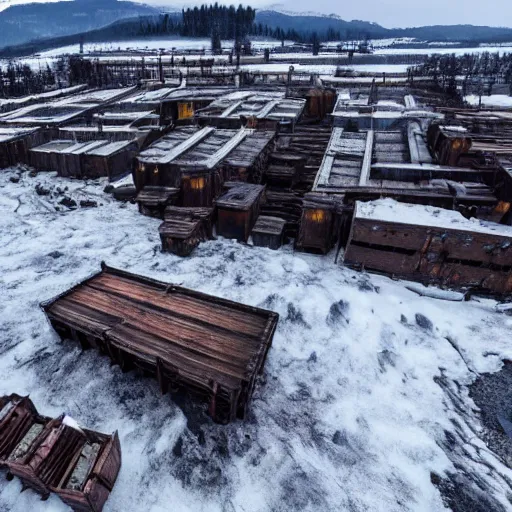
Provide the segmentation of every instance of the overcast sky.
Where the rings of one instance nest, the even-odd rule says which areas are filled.
[[[345,20],[358,19],[376,22],[386,27],[403,27],[440,24],[466,24],[500,26],[507,26],[512,27],[512,0],[488,0],[484,1],[470,0],[359,0],[344,1],[336,0],[284,0],[279,3],[280,10],[298,11],[313,11],[326,14],[333,13],[340,15]],[[260,9],[265,8],[274,4],[276,0],[251,0],[241,2]],[[170,6],[183,7],[183,1],[171,2],[164,0],[148,0],[141,2],[162,6]],[[0,9],[18,3],[27,3],[35,0],[0,0]],[[195,0],[184,5],[192,5],[209,2],[211,0]],[[240,0],[232,2],[222,0],[218,3],[240,3]]]

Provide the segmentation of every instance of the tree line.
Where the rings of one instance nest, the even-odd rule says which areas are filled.
[[[507,93],[512,96],[512,54],[508,53],[503,54],[486,52],[458,55],[453,54],[447,55],[430,55],[422,65],[415,68],[411,71],[411,75],[429,77],[442,89],[450,95],[454,96],[458,94],[458,86],[460,82],[462,96],[469,94],[492,94],[493,88],[496,84],[502,84],[508,87]]]
[[[0,98],[23,96],[42,93],[52,88],[57,85],[55,75],[49,65],[36,71],[26,64],[16,63],[10,62],[5,69],[0,66]]]

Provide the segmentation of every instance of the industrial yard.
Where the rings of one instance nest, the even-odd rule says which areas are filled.
[[[305,50],[279,54],[279,64],[241,62],[230,65],[174,65],[198,50],[179,48],[166,55],[146,49],[142,59],[121,51],[91,60],[89,83],[68,85],[59,92],[0,100],[0,264],[3,322],[0,328],[0,395],[20,395],[0,402],[0,464],[9,480],[0,480],[0,511],[55,511],[74,510],[305,511],[504,511],[510,509],[512,407],[502,384],[509,381],[512,274],[512,118],[504,79],[486,94],[455,75],[455,95],[424,73],[424,62],[380,62],[388,52],[376,49],[371,65],[355,50],[352,71],[326,51],[321,72]],[[59,427],[61,452],[40,469],[35,447],[22,461],[17,454],[29,437],[36,446],[53,420]],[[105,444],[118,441],[120,453],[106,479]],[[8,426],[13,410],[21,406],[33,426]],[[92,490],[92,481],[104,489],[101,499]],[[71,419],[88,428],[79,436]],[[19,400],[28,394],[36,409]],[[83,477],[77,461],[90,468]],[[69,482],[85,478],[75,490]]]

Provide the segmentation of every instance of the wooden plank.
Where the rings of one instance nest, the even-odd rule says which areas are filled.
[[[370,176],[370,170],[371,166],[372,156],[374,137],[374,131],[370,129],[367,133],[365,152],[363,160],[361,169],[361,173],[359,181],[359,186],[364,186]]]

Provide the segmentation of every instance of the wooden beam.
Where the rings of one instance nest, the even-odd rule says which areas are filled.
[[[374,133],[373,129],[367,132],[366,147],[362,165],[360,178],[359,182],[359,186],[363,186],[367,183],[370,173],[372,158],[373,149]]]

